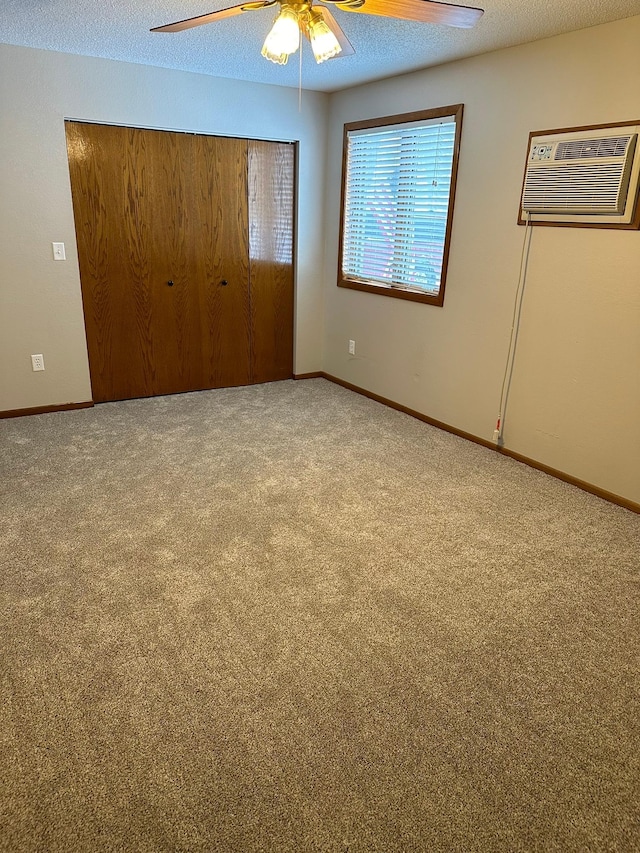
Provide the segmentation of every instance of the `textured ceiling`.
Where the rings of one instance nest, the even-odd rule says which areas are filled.
[[[235,0],[57,0],[3,0],[0,22],[0,42],[166,67],[257,82],[297,87],[300,73],[298,53],[283,68],[267,61],[259,53],[274,16],[273,8],[252,12],[179,33],[150,33],[149,28],[235,5]],[[335,9],[334,13],[356,50],[356,55],[335,59],[317,66],[306,42],[302,57],[302,86],[307,89],[330,91],[557,34],[640,14],[640,0],[470,0],[469,5],[484,7],[485,13],[474,30],[464,30],[351,13]]]

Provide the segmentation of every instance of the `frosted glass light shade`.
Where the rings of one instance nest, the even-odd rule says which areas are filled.
[[[337,39],[325,22],[319,15],[317,17],[312,14],[309,24],[309,36],[315,59],[318,64],[339,54],[342,49]]]
[[[286,64],[289,55],[297,51],[300,43],[300,31],[297,13],[287,6],[283,7],[266,39],[262,49],[262,55],[269,60],[279,64]]]

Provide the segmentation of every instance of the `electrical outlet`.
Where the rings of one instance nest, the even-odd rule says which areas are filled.
[[[355,341],[353,340],[349,340],[348,345],[348,353],[351,355],[355,355]]]
[[[31,354],[32,366],[32,371],[45,371],[44,356],[41,354]]]

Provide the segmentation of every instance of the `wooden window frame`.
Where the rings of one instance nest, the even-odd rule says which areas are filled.
[[[451,239],[452,226],[457,180],[460,146],[462,130],[463,104],[457,104],[448,106],[348,123],[344,124],[339,242],[338,265],[338,286],[351,289],[438,306],[443,306]],[[346,278],[342,268],[345,215],[346,182],[348,163],[348,145],[349,135],[352,131],[385,127],[419,121],[428,121],[447,117],[453,118],[456,126],[455,134],[449,198],[443,253],[440,287],[437,294],[430,294],[399,284],[386,284],[377,282]]]

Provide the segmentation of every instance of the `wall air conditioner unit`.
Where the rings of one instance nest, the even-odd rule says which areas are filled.
[[[638,208],[638,189],[640,170],[640,122],[636,124],[625,124],[536,132],[530,134],[518,223],[523,225],[527,220],[532,224],[621,228],[634,229],[640,228],[640,212]]]

